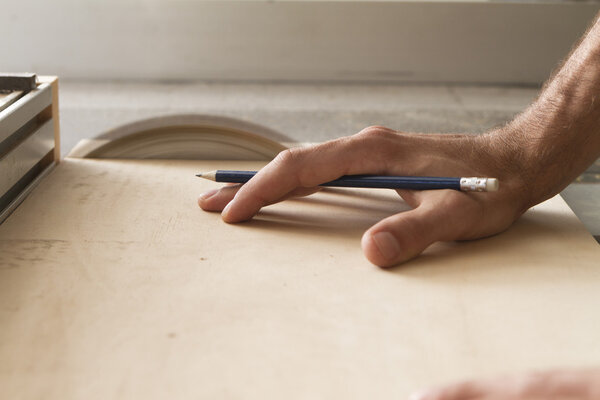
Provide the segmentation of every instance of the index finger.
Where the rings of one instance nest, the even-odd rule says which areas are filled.
[[[309,188],[338,178],[343,175],[373,173],[382,173],[386,168],[384,160],[389,159],[386,154],[399,137],[394,131],[383,128],[376,128],[380,131],[375,134],[360,134],[334,140],[318,145],[305,148],[294,148],[283,151],[272,161],[262,169],[240,189],[234,198],[223,211],[222,218],[227,222],[237,222],[246,220],[251,218],[263,207],[281,200],[297,188]]]

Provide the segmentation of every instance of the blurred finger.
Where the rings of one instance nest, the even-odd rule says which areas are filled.
[[[588,400],[597,399],[600,394],[600,369],[584,369],[582,370],[561,370],[531,373],[520,375],[499,377],[494,379],[474,380],[457,383],[439,387],[416,393],[411,396],[409,400],[472,400],[477,399],[484,400],[512,400],[571,399]]]
[[[484,400],[482,399],[491,400],[494,398],[486,396],[493,395],[494,388],[491,388],[489,384],[485,382],[475,381],[465,381],[463,382],[457,383],[412,394],[409,398],[409,400]]]

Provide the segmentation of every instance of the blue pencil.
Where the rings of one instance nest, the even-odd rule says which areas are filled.
[[[346,175],[332,181],[321,184],[320,186],[335,187],[373,188],[396,189],[423,190],[429,190],[450,189],[462,191],[498,191],[499,183],[496,178],[462,177],[418,177],[396,176],[358,175]],[[243,171],[217,170],[199,174],[195,176],[219,182],[236,183],[247,183],[258,171]]]

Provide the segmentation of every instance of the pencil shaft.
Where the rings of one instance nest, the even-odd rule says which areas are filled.
[[[394,189],[424,190],[445,189],[461,190],[460,178],[450,177],[412,177],[390,176],[362,175],[347,175],[332,181],[321,184],[320,186],[335,187],[379,188]],[[215,181],[219,182],[240,183],[245,183],[256,174],[256,171],[235,171],[217,170],[215,176]]]

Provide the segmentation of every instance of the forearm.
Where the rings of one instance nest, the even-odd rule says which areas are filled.
[[[596,17],[596,21],[567,60],[545,87],[537,100],[511,123],[491,136],[492,141],[499,142],[506,152],[513,155],[511,162],[516,166],[521,176],[522,183],[529,194],[525,206],[529,207],[548,198],[561,191],[600,155],[600,20]]]

